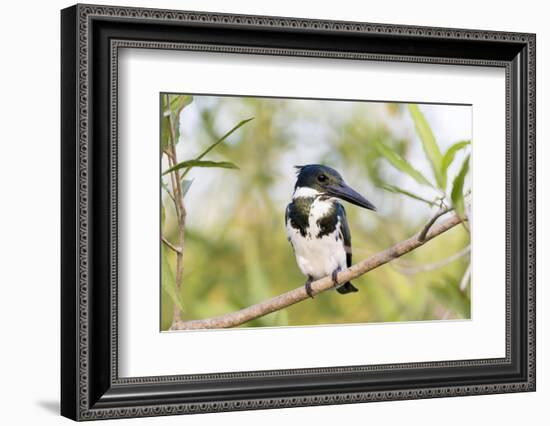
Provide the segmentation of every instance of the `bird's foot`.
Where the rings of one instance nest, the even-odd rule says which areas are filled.
[[[308,277],[307,281],[306,281],[304,286],[307,294],[310,298],[313,298],[313,291],[311,287],[311,283],[312,283],[313,279],[312,277]]]
[[[341,267],[338,267],[332,272],[331,276],[333,284],[334,287],[338,287],[339,284],[337,278],[338,273],[341,271]]]

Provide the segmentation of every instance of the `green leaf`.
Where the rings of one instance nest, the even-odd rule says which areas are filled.
[[[375,141],[375,147],[382,156],[391,164],[396,168],[401,171],[409,175],[419,183],[425,185],[432,186],[430,182],[417,170],[410,165],[410,163],[386,145],[379,141]]]
[[[163,172],[162,175],[165,175],[176,170],[183,168],[189,169],[193,167],[223,168],[232,169],[238,169],[240,168],[233,163],[224,161],[219,162],[206,160],[188,160],[179,163]]]
[[[212,144],[204,151],[200,155],[195,158],[195,160],[200,160],[207,154],[211,151],[218,145],[225,141],[229,136],[241,127],[247,123],[254,119],[254,117],[252,117],[241,121],[231,129],[227,132],[220,138]],[[190,168],[183,173],[182,178],[186,176],[186,175],[190,170]]]
[[[441,170],[441,174],[443,181],[443,185],[441,189],[445,191],[447,184],[447,174],[448,168],[452,163],[454,159],[457,152],[470,144],[470,140],[464,140],[466,141],[461,141],[454,144],[450,147],[448,149],[445,153],[442,159]]]
[[[417,195],[411,192],[398,187],[393,185],[386,184],[382,186],[382,188],[388,191],[395,193],[399,193],[422,202],[426,203],[431,206],[437,205],[436,201],[431,201],[427,199]]]
[[[164,151],[169,147],[170,141],[170,117],[168,116],[164,116],[164,114],[161,118],[161,150]]]
[[[163,151],[167,147],[171,141],[171,126],[174,126],[175,139],[172,143],[176,144],[179,142],[180,130],[179,132],[180,114],[183,109],[193,101],[193,97],[189,95],[163,95],[162,100],[162,106],[163,108],[161,120],[161,146]]]
[[[182,179],[181,184],[182,196],[185,196],[189,189],[193,181],[193,180]]]
[[[174,114],[178,115],[183,109],[184,108],[193,102],[193,96],[187,95],[171,95],[170,108]]]
[[[196,158],[197,160],[201,159],[215,147],[219,144],[226,140],[229,136],[241,127],[247,123],[254,119],[254,117],[252,117],[241,121],[231,129],[222,136],[222,137],[212,144]]]
[[[161,202],[161,233],[164,229],[164,227],[166,216],[166,214],[164,204],[165,203]]]
[[[183,313],[184,307],[181,295],[177,292],[174,274],[170,266],[168,259],[167,253],[163,243],[161,243],[161,283],[162,287],[168,295],[174,304],[176,304]]]
[[[173,111],[171,111],[169,116],[170,122],[170,126],[174,126],[173,134],[173,136],[171,130],[170,132],[170,136],[171,140],[173,137],[173,141],[174,145],[179,143],[180,135],[179,122],[180,124],[179,115],[177,114]]]
[[[431,129],[422,112],[416,104],[409,104],[408,107],[410,113],[415,124],[416,131],[421,141],[425,153],[430,162],[433,172],[439,187],[443,189],[443,181],[441,173],[442,155],[436,141]]]
[[[458,214],[462,215],[464,211],[464,205],[463,190],[465,178],[469,170],[469,166],[470,154],[465,159],[458,174],[455,178],[453,184],[451,196],[453,204]]]
[[[189,180],[185,179],[182,179],[181,184],[182,196],[185,196],[189,189],[193,181],[193,179]],[[167,192],[171,199],[175,202],[168,186],[165,182],[161,180],[161,185],[163,189]]]

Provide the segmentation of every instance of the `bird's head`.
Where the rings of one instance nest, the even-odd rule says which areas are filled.
[[[325,196],[338,198],[367,209],[376,210],[375,206],[360,194],[345,183],[341,175],[335,170],[327,166],[315,164],[310,165],[296,166],[297,172],[297,179],[295,187],[294,198],[302,196],[308,197]]]

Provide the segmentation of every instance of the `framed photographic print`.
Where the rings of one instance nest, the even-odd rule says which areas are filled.
[[[61,414],[76,420],[148,416],[527,391],[535,391],[535,35],[531,34],[84,5],[62,10],[62,360]]]

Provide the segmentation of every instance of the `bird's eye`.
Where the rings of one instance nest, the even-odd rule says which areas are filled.
[[[318,179],[319,182],[325,182],[327,180],[327,176],[323,174],[322,174],[320,175],[319,175],[317,179]]]

